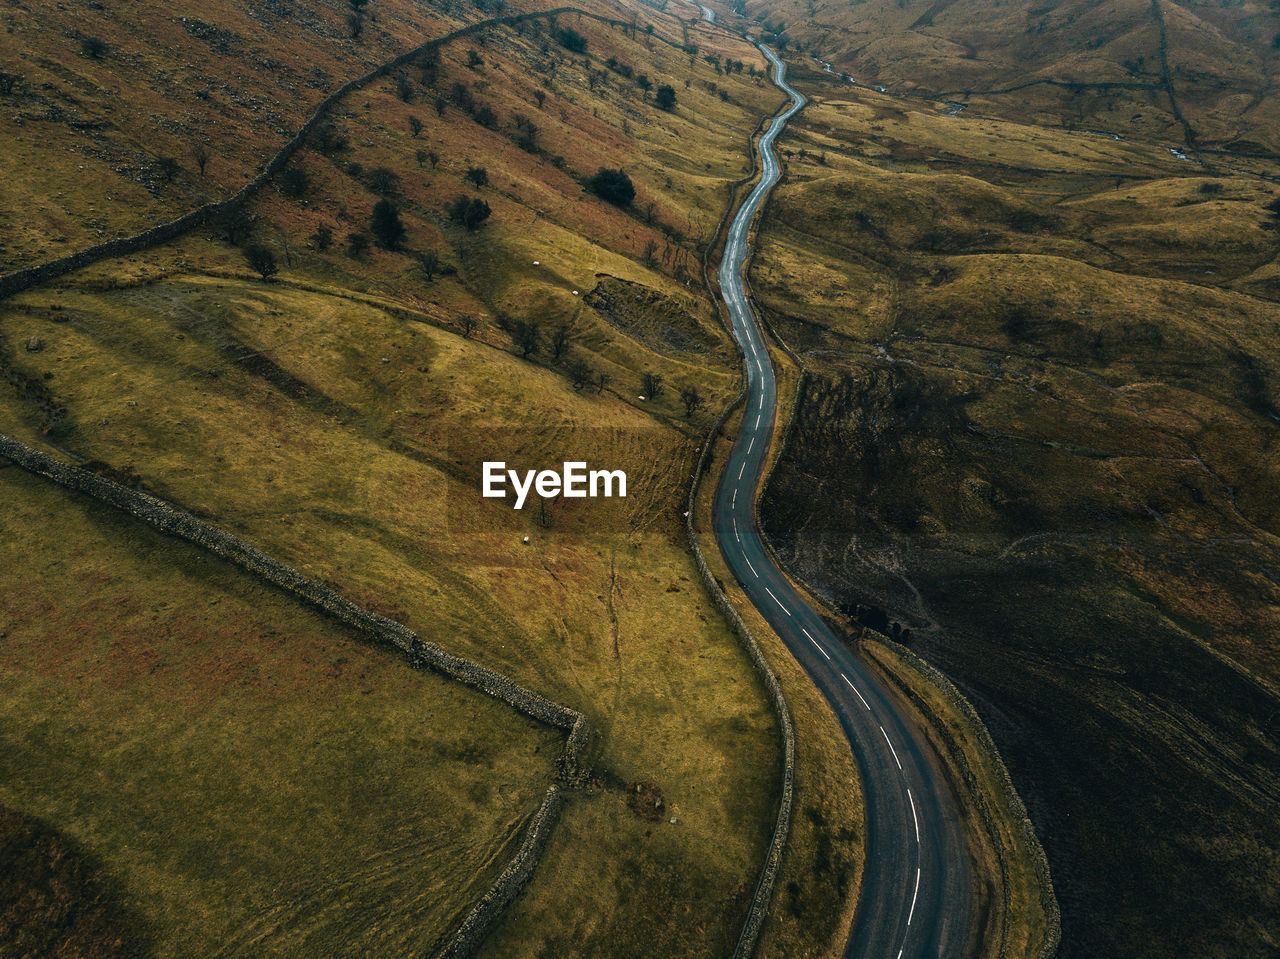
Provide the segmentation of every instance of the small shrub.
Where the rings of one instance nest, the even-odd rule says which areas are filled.
[[[385,167],[376,167],[369,171],[366,178],[366,184],[371,191],[383,197],[395,193],[398,188],[398,177],[395,172]]]
[[[570,28],[556,29],[552,35],[556,42],[570,51],[579,54],[585,54],[587,47],[587,41],[585,37]]]
[[[311,236],[311,242],[315,249],[320,252],[325,252],[333,245],[333,232],[331,227],[327,224],[321,224]]]
[[[622,208],[628,207],[635,198],[635,188],[629,176],[622,170],[602,167],[586,181],[586,186],[591,192],[605,201]]]
[[[106,56],[110,49],[108,44],[99,38],[95,37],[84,37],[81,42],[81,51],[87,57],[94,60],[99,60]]]
[[[447,207],[447,213],[452,221],[461,225],[470,231],[476,230],[490,216],[491,212],[489,205],[484,201],[477,198],[469,198],[465,196],[459,196]]]
[[[296,166],[290,166],[283,171],[280,178],[280,190],[284,195],[293,199],[301,199],[305,197],[310,187],[310,179],[305,170]]]
[[[244,253],[249,266],[261,275],[262,279],[265,281],[278,272],[278,265],[272,250],[261,244],[251,244],[245,248]]]
[[[406,231],[400,216],[400,211],[393,202],[383,198],[376,203],[373,209],[370,222],[370,230],[383,248],[394,251],[400,248],[406,237]]]

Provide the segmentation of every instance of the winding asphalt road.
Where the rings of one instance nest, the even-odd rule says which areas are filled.
[[[866,861],[860,900],[845,956],[872,959],[960,957],[967,950],[974,919],[969,862],[954,797],[916,732],[904,721],[890,696],[795,591],[763,545],[755,523],[754,496],[766,462],[775,420],[777,393],[774,373],[762,333],[744,293],[743,269],[748,257],[747,237],[751,221],[781,173],[772,143],[787,121],[806,101],[785,81],[785,66],[766,46],[759,47],[774,67],[774,83],[792,98],[791,106],[774,120],[759,142],[762,178],[732,220],[718,279],[745,362],[748,389],[743,422],[715,495],[712,525],[725,561],[751,600],[780,636],[832,706],[851,745],[862,780],[866,806]]]

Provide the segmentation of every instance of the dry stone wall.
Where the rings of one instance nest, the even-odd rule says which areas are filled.
[[[423,641],[408,627],[354,604],[328,586],[308,578],[243,541],[155,497],[55,459],[9,437],[0,435],[0,454],[25,469],[133,515],[165,533],[196,544],[304,600],[334,618],[404,652],[414,667],[428,667],[503,701],[524,714],[569,732],[558,764],[560,780],[567,785],[579,784],[587,775],[591,730],[584,715],[516,684],[507,677]],[[128,237],[113,239],[60,258],[0,276],[0,300],[100,261],[130,255],[171,241],[196,228],[227,220],[282,170],[329,113],[345,97],[447,42],[496,26],[575,13],[626,30],[633,24],[567,6],[477,22],[425,43],[344,84],[319,103],[301,127],[235,195]],[[741,959],[753,955],[772,897],[790,826],[794,772],[794,734],[789,709],[779,683],[750,632],[709,571],[693,528],[692,511],[700,477],[708,465],[711,445],[742,396],[721,414],[705,445],[691,491],[687,532],[704,585],[739,637],[768,692],[782,731],[784,757],[779,810],[768,853],[734,955]],[[553,783],[529,824],[517,854],[468,915],[444,954],[452,959],[472,956],[497,918],[530,879],[563,804],[560,786]],[[730,195],[756,175],[756,153],[751,150],[752,170],[730,188]],[[709,290],[709,248],[703,262]],[[732,211],[732,203],[721,222],[721,229]],[[751,139],[763,128],[763,119]]]
[[[987,728],[970,702],[941,671],[906,647],[868,628],[866,633],[909,664],[940,692],[950,707],[961,715],[978,742],[978,747],[991,758],[1000,789],[1010,810],[1012,826],[1029,852],[1048,926],[1044,942],[1038,953],[1038,959],[1051,959],[1056,955],[1061,939],[1060,912],[1052,884],[1048,861],[1025,808]],[[1009,891],[1008,853],[1000,839],[1000,834],[994,811],[986,800],[966,755],[944,722],[913,689],[890,670],[886,669],[885,673],[905,696],[915,704],[943,741],[973,800],[998,856],[1005,888],[1006,908]]]
[[[551,18],[564,14],[577,13],[617,27],[630,27],[626,23],[567,6],[544,11],[494,18],[476,22],[424,43],[384,63],[339,87],[317,105],[294,136],[273,155],[259,172],[234,195],[222,201],[204,205],[182,216],[131,236],[111,240],[35,266],[0,275],[0,301],[32,287],[103,260],[129,255],[170,241],[198,227],[224,220],[232,215],[279,173],[336,105],[347,96],[442,45],[496,26],[510,25],[529,20]]]
[[[783,759],[778,813],[765,861],[762,867],[743,928],[733,954],[735,959],[744,959],[753,955],[765,920],[772,902],[774,886],[783,860],[792,814],[795,761],[795,738],[790,710],[780,684],[751,631],[732,604],[707,565],[694,525],[697,494],[701,478],[708,469],[713,446],[731,415],[746,399],[745,389],[719,415],[703,446],[689,496],[686,517],[686,533],[703,584],[716,607],[729,623],[752,663],[766,690],[778,721],[783,744]]]
[[[562,800],[559,786],[551,784],[539,809],[534,815],[525,831],[519,850],[495,883],[481,898],[465,918],[451,942],[442,954],[443,959],[467,959],[474,954],[497,919],[530,879],[559,816]]]
[[[429,668],[502,701],[529,717],[569,732],[558,765],[558,777],[566,786],[580,783],[587,775],[590,729],[584,715],[525,688],[491,669],[447,652],[434,643],[423,642],[409,627],[352,603],[331,587],[309,578],[244,541],[148,493],[124,486],[87,470],[64,463],[0,433],[0,455],[29,472],[86,495],[144,521],[161,532],[195,544],[318,608],[330,617],[403,652],[414,668]],[[446,954],[457,959],[472,955],[500,911],[514,899],[531,875],[561,808],[561,787],[554,783],[527,827],[518,853],[468,915]]]

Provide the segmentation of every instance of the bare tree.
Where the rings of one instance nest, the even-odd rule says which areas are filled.
[[[206,166],[211,157],[211,153],[208,144],[198,141],[191,146],[191,153],[201,176],[205,173]]]
[[[259,273],[265,282],[278,272],[278,265],[274,255],[270,249],[261,244],[250,244],[244,251],[247,262],[252,269]]]
[[[583,360],[576,358],[568,364],[567,371],[573,388],[577,393],[590,384],[592,377],[592,371]]]
[[[686,418],[690,418],[705,405],[705,401],[699,392],[696,387],[691,386],[681,390],[680,396],[681,402],[685,405]]]
[[[419,262],[419,266],[425,277],[429,284],[440,271],[442,265],[440,256],[435,250],[429,250],[419,254],[418,258]]]
[[[513,341],[520,352],[522,358],[527,359],[539,349],[541,344],[541,334],[539,325],[536,321],[526,320],[516,321],[513,331]]]
[[[657,399],[662,393],[664,388],[663,383],[663,377],[659,374],[647,372],[642,375],[642,394],[646,397],[651,400]]]
[[[561,323],[553,330],[550,342],[553,361],[558,362],[564,357],[571,342],[571,332],[568,323]]]
[[[470,338],[477,325],[477,320],[473,315],[465,314],[459,318],[459,325],[462,331],[464,338]]]
[[[408,123],[412,136],[415,138],[419,136],[423,128],[422,121],[416,116],[412,115],[408,117]]]

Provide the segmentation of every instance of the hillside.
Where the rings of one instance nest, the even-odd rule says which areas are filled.
[[[0,432],[160,495],[447,649],[585,714],[593,730],[591,777],[572,793],[516,914],[485,943],[489,955],[540,955],[575,947],[604,955],[722,955],[737,938],[776,818],[781,760],[776,720],[748,658],[702,591],[679,516],[699,442],[739,379],[732,348],[701,278],[701,257],[749,164],[748,136],[779,101],[750,46],[669,15],[586,3],[584,10],[473,31],[352,92],[241,214],[124,258],[106,259],[0,302]],[[392,943],[437,949],[509,859],[548,782],[563,737],[472,691],[406,668],[352,634],[225,568],[214,591],[202,556],[6,467],[9,532],[31,546],[6,572],[5,726],[21,746],[0,782],[16,835],[50,835],[87,864],[85,889],[113,908],[100,925],[133,953],[289,954],[301,947],[354,955]],[[370,4],[178,4],[6,13],[22,48],[7,52],[3,151],[24,176],[5,182],[3,270],[26,267],[181,214],[241,187],[334,88],[456,26],[538,7]],[[792,680],[792,713],[807,743],[783,888],[761,954],[819,955],[842,936],[860,873],[857,776],[833,718],[813,690]],[[479,463],[493,458],[526,468],[578,458],[629,474],[626,501],[537,503],[520,513],[479,497]],[[345,684],[357,656],[377,663],[377,707],[346,723],[347,757],[303,776],[361,687]],[[46,778],[21,774],[44,757],[27,706],[46,696],[39,735],[83,744]],[[81,814],[87,803],[138,804],[164,806],[142,842],[131,823]],[[229,811],[173,855],[174,825],[201,801]],[[274,685],[309,642],[308,668],[262,707],[235,694],[241,684]],[[626,170],[636,196],[613,205],[584,186],[600,168]],[[319,844],[300,812],[296,835],[276,838],[282,782],[294,810],[325,810]],[[123,730],[145,729],[156,714],[174,717],[131,752],[113,753]],[[324,866],[288,897],[272,897],[274,874]],[[229,633],[204,629],[240,594]],[[378,206],[393,209],[404,234],[375,227]],[[81,598],[62,621],[47,615],[60,594]],[[225,754],[217,787],[238,798],[229,806],[204,784]],[[269,715],[277,741],[239,733]],[[327,900],[322,889],[362,888],[371,875],[384,885]],[[52,928],[79,905],[50,904]],[[253,847],[257,871],[228,854]],[[205,758],[174,763],[175,743]],[[688,409],[680,393],[696,386],[701,402]],[[177,622],[154,636],[160,610]],[[266,755],[283,764],[260,782]]]
[[[1050,0],[1018,0],[997,4],[958,0],[875,0],[783,0],[779,3],[746,2],[735,7],[753,29],[784,38],[792,49],[816,56],[862,83],[967,106],[971,110],[1073,129],[1100,129],[1119,136],[1141,138],[1197,150],[1226,164],[1239,156],[1280,154],[1280,101],[1275,95],[1279,67],[1280,5],[1262,0],[1226,4],[1204,0]]]
[[[811,103],[784,142],[788,176],[773,198],[750,275],[755,295],[808,372],[791,437],[763,504],[765,529],[793,571],[842,610],[850,624],[896,635],[958,683],[989,725],[1047,851],[1062,912],[1062,956],[1264,955],[1275,948],[1280,752],[1272,720],[1280,703],[1280,500],[1280,372],[1274,359],[1280,346],[1280,190],[1261,175],[1214,175],[1171,154],[1164,145],[1020,122],[1020,116],[948,115],[927,102],[857,89],[819,70],[800,70]]]

